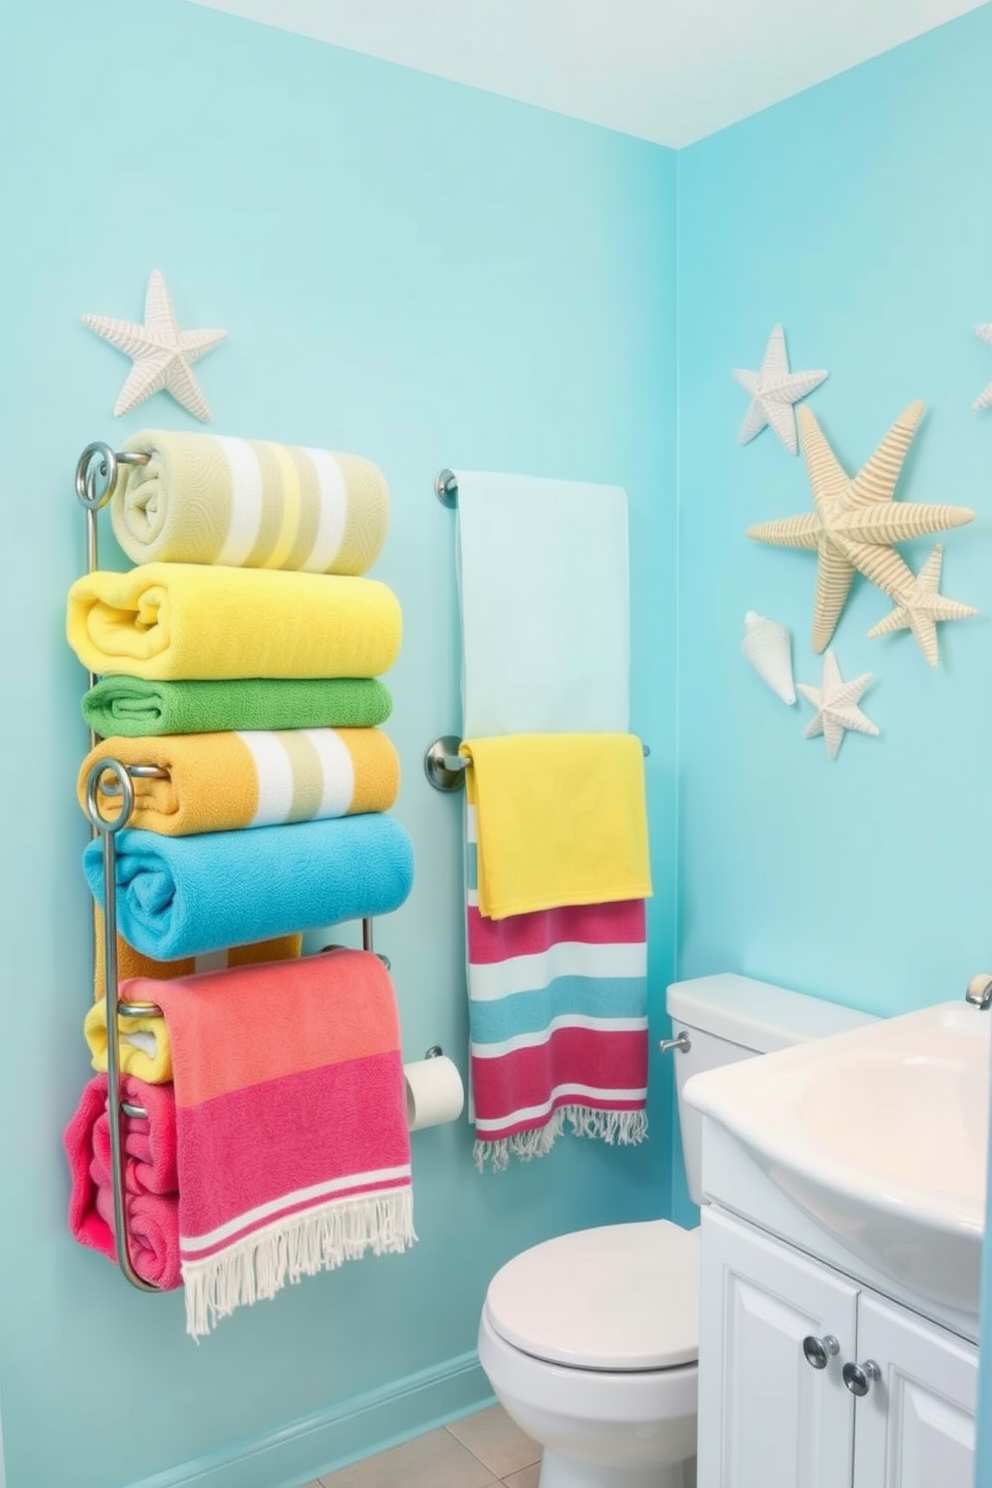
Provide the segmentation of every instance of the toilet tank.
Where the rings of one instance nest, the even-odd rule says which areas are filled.
[[[684,1084],[692,1075],[812,1039],[840,1033],[874,1021],[874,1016],[740,975],[726,973],[670,984],[667,994],[667,1009],[672,1020],[673,1038],[684,1032],[690,1041],[688,1051],[674,1050],[678,1109],[687,1181],[693,1203],[701,1203],[701,1167],[702,1115],[683,1101]]]

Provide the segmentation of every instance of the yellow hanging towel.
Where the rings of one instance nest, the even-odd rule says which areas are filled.
[[[469,841],[476,841],[479,912],[492,920],[552,908],[642,899],[651,896],[642,745],[634,735],[598,734],[517,735],[464,741],[460,752],[470,760],[467,782],[469,806]]]

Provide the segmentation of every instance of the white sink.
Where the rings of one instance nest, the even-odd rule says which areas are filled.
[[[967,1313],[977,1313],[986,1188],[992,1011],[982,1011],[962,1002],[943,1004],[694,1076],[685,1084],[684,1099],[739,1140],[770,1179],[829,1235],[881,1272],[927,1299]]]

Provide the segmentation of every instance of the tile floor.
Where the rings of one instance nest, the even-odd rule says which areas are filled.
[[[307,1484],[303,1488],[501,1488],[538,1488],[540,1448],[511,1421],[499,1405],[488,1408]]]

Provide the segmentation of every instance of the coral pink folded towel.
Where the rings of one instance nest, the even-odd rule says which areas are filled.
[[[297,960],[223,970],[163,982],[134,979],[124,985],[131,1000],[154,1000],[163,1008],[172,1046],[176,1112],[181,1272],[186,1291],[188,1333],[197,1338],[237,1307],[274,1296],[284,1285],[367,1253],[401,1252],[413,1242],[409,1136],[395,994],[384,965],[372,953],[344,950]]]
[[[179,1247],[175,1106],[172,1085],[151,1086],[128,1075],[123,1081],[125,1098],[145,1109],[149,1119],[125,1118],[126,1200],[130,1258],[136,1271],[144,1280],[164,1290],[181,1286]],[[116,1262],[106,1075],[98,1075],[87,1083],[77,1109],[65,1131],[63,1139],[72,1181],[69,1209],[69,1229],[76,1240]]]

